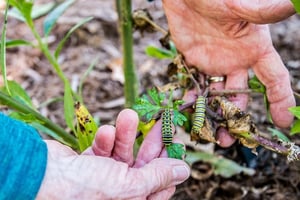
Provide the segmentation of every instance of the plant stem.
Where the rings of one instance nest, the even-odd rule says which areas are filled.
[[[10,97],[2,92],[0,92],[0,100],[1,104],[7,105],[7,106],[25,114],[32,114],[36,119],[40,120],[42,125],[48,128],[56,133],[61,137],[60,142],[69,145],[73,148],[78,149],[78,144],[76,139],[62,128],[47,118],[43,116],[35,110],[25,105]]]
[[[52,55],[49,50],[47,45],[44,44],[46,43],[43,43],[42,39],[35,28],[35,27],[32,21],[28,21],[30,22],[27,22],[34,36],[38,42],[39,47],[52,66],[53,66],[56,72],[61,79],[64,83],[65,84],[70,84],[67,82],[69,82],[68,80],[63,73],[56,59]]]
[[[6,3],[6,7],[4,17],[4,24],[2,29],[1,44],[1,58],[0,56],[1,67],[2,75],[5,88],[9,95],[11,94],[8,84],[7,80],[6,67],[6,35],[7,19],[7,15],[9,4],[9,0]]]
[[[138,95],[138,85],[137,76],[135,70],[133,58],[133,43],[132,28],[131,5],[131,0],[116,0],[117,9],[119,17],[120,29],[122,41],[123,53],[123,57],[124,75],[125,79],[124,92],[126,102],[125,103],[125,107],[132,107]]]

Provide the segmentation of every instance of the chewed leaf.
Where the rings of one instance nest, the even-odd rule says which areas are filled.
[[[173,143],[171,144],[167,146],[166,145],[167,154],[168,152],[168,157],[171,158],[179,159],[183,160],[185,156],[186,151],[183,144],[175,143]]]

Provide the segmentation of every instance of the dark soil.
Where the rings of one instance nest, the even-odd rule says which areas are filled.
[[[50,45],[53,49],[71,27],[85,17],[94,16],[93,20],[74,33],[65,46],[60,57],[60,63],[65,73],[74,87],[78,87],[79,79],[94,59],[98,58],[97,64],[84,83],[83,94],[85,103],[93,115],[100,118],[102,124],[113,124],[118,113],[123,107],[124,101],[122,67],[122,55],[118,31],[117,16],[113,3],[115,1],[107,0],[96,1],[88,0],[78,0],[59,20],[50,37]],[[284,157],[261,148],[257,157],[245,150],[240,144],[236,143],[232,147],[224,149],[217,146],[210,147],[210,151],[235,161],[241,165],[254,168],[257,172],[252,177],[240,174],[227,179],[210,173],[210,166],[205,163],[196,163],[192,170],[202,169],[201,176],[193,176],[184,183],[180,185],[172,199],[194,200],[199,199],[247,199],[251,200],[266,199],[278,200],[285,199],[293,200],[300,199],[300,172],[299,163],[288,163]],[[44,107],[38,107],[45,101],[63,96],[63,84],[47,61],[39,50],[24,46],[8,49],[7,55],[8,77],[20,83],[26,90],[41,113],[65,128],[63,116],[63,105],[62,101],[56,101]],[[270,26],[274,44],[290,72],[293,90],[300,93],[300,21],[298,16],[294,16],[282,22]],[[169,82],[169,78],[166,73],[168,62],[156,60],[145,55],[144,50],[149,44],[159,46],[158,40],[162,37],[162,33],[144,33],[134,32],[134,53],[140,84],[141,93],[154,86],[161,86]],[[267,119],[261,95],[253,95],[249,105],[249,110],[258,129],[263,131],[274,127]],[[167,25],[160,1],[149,3],[144,0],[134,0],[134,8],[148,8],[154,19],[159,25],[167,29]],[[34,40],[32,35],[26,25],[15,19],[9,18],[7,34],[8,39],[21,39]],[[287,128],[282,130],[291,140],[300,145],[299,136],[290,136]],[[35,21],[37,26],[42,34],[42,24],[44,17]],[[197,148],[194,143],[187,143],[188,148],[193,149]],[[50,2],[45,0],[38,0],[37,3]],[[300,103],[298,98],[297,106]]]

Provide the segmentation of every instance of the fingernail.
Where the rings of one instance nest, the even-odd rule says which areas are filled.
[[[180,183],[184,181],[189,177],[190,173],[190,169],[185,165],[178,165],[173,168],[173,175],[174,181],[176,184]]]

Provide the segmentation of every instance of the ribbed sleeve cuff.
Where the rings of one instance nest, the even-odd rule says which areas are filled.
[[[34,199],[38,192],[45,173],[47,161],[47,147],[44,141],[40,137],[36,130],[26,124],[8,117],[0,113],[0,179],[1,183],[0,190],[0,199],[15,200],[21,200]]]

